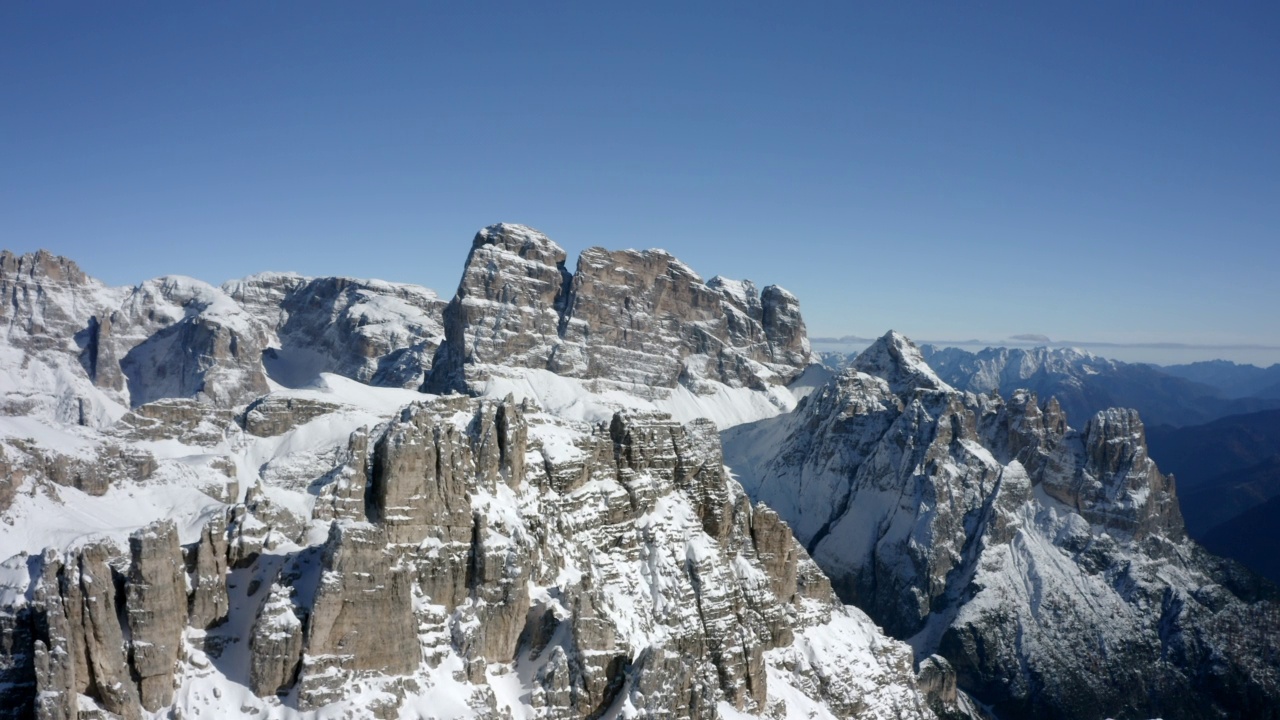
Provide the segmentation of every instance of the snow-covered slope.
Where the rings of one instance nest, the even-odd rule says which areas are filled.
[[[1171,479],[1161,474],[1146,453],[1143,425],[1134,411],[1106,410],[1092,417],[1080,433],[1070,429],[1056,400],[1041,405],[1033,394],[1015,393],[1010,399],[957,391],[938,380],[909,341],[891,332],[868,349],[843,374],[805,399],[795,413],[726,431],[726,458],[753,497],[775,508],[792,526],[845,600],[857,604],[894,635],[910,641],[920,658],[939,652],[956,667],[961,687],[1011,717],[1274,717],[1280,704],[1280,610],[1272,588],[1208,554],[1186,538]]]

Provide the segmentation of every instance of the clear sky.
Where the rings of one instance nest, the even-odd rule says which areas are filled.
[[[667,248],[700,272],[781,284],[799,294],[812,335],[877,335],[891,327],[921,339],[1002,339],[1018,333],[1114,343],[1280,344],[1280,3],[1273,2],[943,2],[697,3],[228,2],[224,3],[0,2],[0,246],[17,251],[46,248],[75,258],[88,272],[116,285],[174,272],[215,282],[269,269],[419,282],[451,296],[474,231],[495,221],[521,222],[541,229],[574,254],[589,245]],[[1252,362],[1280,361],[1280,351],[1254,351]]]

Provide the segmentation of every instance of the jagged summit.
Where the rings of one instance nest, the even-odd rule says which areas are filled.
[[[500,224],[482,229],[474,240],[457,293],[444,312],[445,336],[425,388],[434,391],[457,390],[475,392],[491,378],[515,368],[548,371],[562,377],[668,389],[683,386],[701,394],[715,391],[709,383],[762,390],[785,384],[799,375],[812,359],[796,297],[773,285],[758,293],[754,285],[717,278],[708,282],[665,250],[609,250],[595,246],[582,251],[572,274],[565,268],[566,253],[542,233],[522,225]]]
[[[10,278],[24,276],[28,279],[42,278],[52,281],[64,281],[74,284],[84,282],[87,276],[73,260],[44,249],[39,249],[35,252],[18,255],[6,249],[0,251],[0,274]]]
[[[542,232],[527,226],[513,223],[497,223],[481,229],[473,239],[473,250],[481,246],[492,245],[509,252],[543,262],[550,259],[552,263],[563,262],[566,256],[565,251]]]
[[[894,393],[908,393],[913,389],[942,390],[948,391],[952,388],[941,380],[925,360],[919,348],[904,335],[891,330],[877,340],[858,355],[851,364],[852,369],[885,379]]]
[[[240,420],[172,402],[144,406],[117,438],[160,453],[148,483],[109,473],[97,501],[68,498],[89,518],[129,513],[129,521],[63,545],[16,555],[0,564],[0,626],[9,649],[0,665],[0,711],[57,719],[103,711],[125,718],[246,714],[282,720],[308,713],[353,717],[587,718],[600,716],[697,718],[798,717],[936,718],[934,707],[952,717],[973,711],[943,664],[918,681],[907,645],[886,639],[862,612],[839,604],[826,580],[773,511],[750,503],[723,466],[716,427],[703,419],[682,425],[661,414],[630,410],[598,425],[565,421],[521,402],[426,396],[389,388],[278,391],[259,399]],[[59,486],[33,469],[34,493],[17,501],[16,531],[0,526],[3,547],[51,536],[62,521],[36,522],[43,497]],[[150,502],[174,520],[145,521]]]

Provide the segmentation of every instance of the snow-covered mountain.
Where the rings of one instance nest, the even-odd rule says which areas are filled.
[[[449,311],[430,290],[374,281],[267,274],[215,287],[186,278],[164,278],[132,288],[106,288],[64,259],[44,253],[0,258],[0,317],[5,329],[0,450],[0,711],[10,717],[435,717],[536,718],[617,717],[979,717],[941,658],[915,663],[910,646],[885,636],[861,610],[844,605],[777,513],[751,502],[723,465],[717,426],[776,415],[793,407],[808,353],[797,302],[785,291],[722,280],[705,282],[665,252],[586,252],[575,276],[564,274],[553,243],[531,229],[506,224],[481,231]],[[426,382],[468,392],[444,397],[415,389]]]
[[[995,391],[1007,396],[1020,389],[1033,391],[1041,398],[1056,397],[1064,411],[1072,418],[1088,417],[1103,409],[1121,407],[1138,409],[1150,426],[1168,425],[1179,426],[1199,424],[1230,415],[1280,407],[1280,400],[1261,397],[1245,398],[1222,395],[1215,387],[1172,374],[1166,369],[1144,364],[1123,363],[1072,348],[987,348],[975,353],[954,347],[938,348],[926,345],[921,348],[922,355],[942,378],[959,390],[980,393]]]
[[[1206,553],[1185,535],[1172,479],[1162,475],[1147,454],[1142,423],[1134,410],[1101,410],[1074,431],[1055,398],[1042,403],[1033,393],[981,394],[956,390],[937,376],[911,341],[890,332],[857,357],[845,372],[803,400],[794,413],[725,431],[726,457],[751,496],[773,507],[792,527],[845,600],[858,605],[894,636],[908,640],[920,658],[940,654],[957,669],[960,686],[1008,717],[1275,717],[1280,709],[1280,610],[1274,587]]]
[[[1273,588],[1186,540],[1173,482],[1146,456],[1142,422],[1132,410],[1103,410],[1073,431],[1056,400],[966,391],[895,333],[879,340],[838,374],[814,364],[796,297],[781,288],[701,276],[666,252],[585,250],[570,273],[565,252],[543,234],[521,225],[494,225],[477,233],[452,300],[412,285],[271,273],[217,286],[173,276],[112,289],[48,252],[0,258],[0,605],[0,716],[44,717],[914,718],[989,716],[974,695],[1005,717],[1275,717],[1280,703],[1280,620]]]

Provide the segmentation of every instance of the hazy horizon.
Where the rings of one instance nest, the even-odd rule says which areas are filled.
[[[1170,346],[1130,345],[1082,340],[1041,343],[1018,342],[1007,338],[1003,340],[967,340],[916,338],[905,333],[917,345],[933,345],[940,348],[955,347],[971,352],[976,352],[991,347],[1003,347],[1027,349],[1046,347],[1057,349],[1072,348],[1117,361],[1165,366],[1178,365],[1217,360],[1222,360],[1265,368],[1280,362],[1280,347],[1256,347]],[[862,337],[852,340],[816,336],[811,338],[811,344],[815,352],[832,352],[851,353],[858,352],[870,345],[875,339]]]

